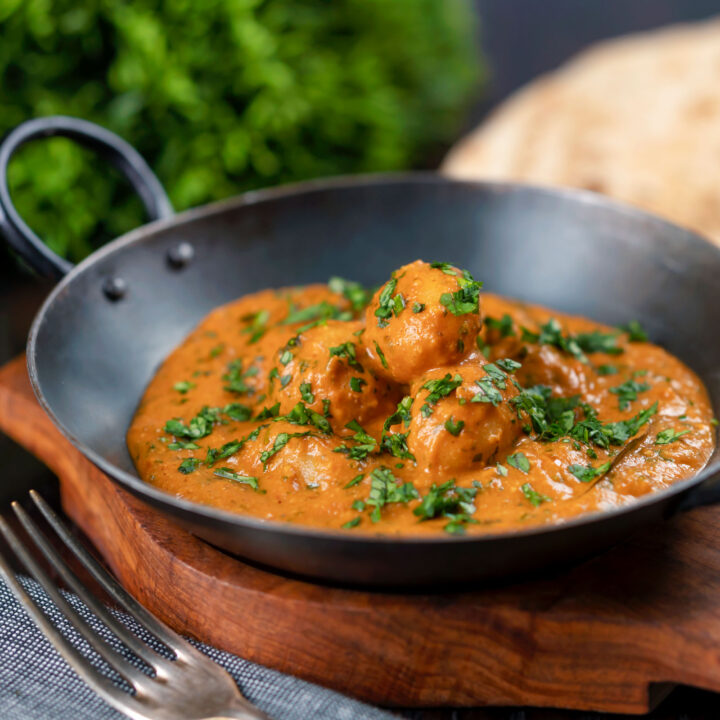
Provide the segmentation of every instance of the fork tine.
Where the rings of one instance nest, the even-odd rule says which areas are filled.
[[[191,645],[183,638],[157,619],[148,611],[119,584],[72,535],[68,528],[57,516],[36,490],[31,490],[29,494],[47,521],[100,585],[135,621],[157,637],[180,657],[189,660],[208,659],[205,655]]]
[[[4,518],[0,517],[0,532],[12,550],[21,561],[33,577],[42,587],[68,621],[84,638],[88,643],[107,663],[114,670],[135,688],[145,688],[151,679],[132,665],[97,635],[68,603],[44,571],[21,543]]]
[[[92,612],[98,616],[115,634],[124,644],[153,669],[157,671],[158,667],[170,662],[164,658],[143,642],[123,624],[113,617],[103,603],[98,600],[82,583],[75,573],[48,541],[45,535],[38,527],[26,512],[23,507],[16,503],[12,503],[12,507],[24,528],[28,534],[40,549],[52,568],[59,574],[67,586],[71,588]]]
[[[97,692],[101,694],[121,692],[109,679],[103,675],[57,630],[37,604],[25,590],[17,579],[4,554],[0,550],[0,573],[13,594],[42,632],[81,678]]]

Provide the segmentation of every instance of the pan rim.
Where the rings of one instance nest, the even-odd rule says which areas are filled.
[[[574,528],[599,524],[603,521],[640,511],[644,508],[687,492],[720,472],[720,458],[714,463],[709,463],[695,475],[617,507],[589,512],[557,523],[533,526],[510,532],[484,533],[480,535],[404,535],[351,533],[332,528],[322,529],[294,523],[263,519],[231,512],[176,496],[155,487],[108,461],[72,434],[54,413],[42,391],[36,359],[37,340],[49,310],[58,296],[78,277],[104,258],[142,241],[159,230],[221,213],[228,209],[249,206],[319,190],[340,189],[379,184],[437,184],[481,189],[497,193],[524,191],[607,208],[621,215],[651,222],[674,232],[684,234],[690,242],[698,243],[716,254],[720,265],[720,248],[698,233],[640,209],[593,191],[575,188],[505,181],[491,181],[450,178],[435,171],[347,175],[317,179],[251,191],[226,199],[182,212],[172,217],[145,224],[122,235],[95,251],[69,271],[51,291],[36,314],[28,335],[26,356],[29,378],[35,396],[56,427],[81,453],[115,482],[142,498],[148,497],[153,503],[172,507],[186,516],[199,516],[204,520],[249,530],[296,536],[320,541],[337,539],[355,544],[389,544],[396,548],[453,543],[489,543],[501,541],[521,541]]]

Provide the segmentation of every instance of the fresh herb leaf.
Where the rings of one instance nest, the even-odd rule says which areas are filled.
[[[667,428],[657,434],[655,442],[656,445],[662,445],[669,444],[676,441],[681,437],[692,432],[688,429],[678,432],[671,428]]]
[[[485,323],[488,328],[499,332],[501,338],[503,338],[516,335],[512,318],[509,314],[504,314],[502,318],[498,319],[491,317],[485,317]]]
[[[338,277],[331,277],[328,283],[329,288],[331,291],[341,295],[349,301],[354,312],[358,313],[364,309],[369,303],[372,297],[374,291],[371,289],[366,289],[359,283]]]
[[[280,384],[282,388],[284,388],[291,382],[292,378],[292,374],[287,374],[280,377]]]
[[[302,400],[308,404],[312,404],[315,400],[314,396],[312,392],[312,388],[311,383],[307,382],[302,382],[299,387],[300,392]]]
[[[644,342],[648,341],[648,335],[640,323],[636,320],[633,320],[621,327],[619,329],[628,334],[628,338],[630,342]]]
[[[167,447],[172,450],[190,450],[199,449],[199,445],[192,441],[188,441],[176,440],[175,442],[170,443]]]
[[[404,297],[400,294],[393,296],[397,286],[398,280],[393,276],[383,287],[378,297],[378,306],[375,310],[374,315],[378,318],[377,325],[382,328],[387,326],[389,318],[394,314],[397,316],[401,313],[405,306]]]
[[[256,416],[255,420],[261,420],[277,418],[279,414],[280,408],[280,402],[276,402],[273,406],[269,407],[264,407],[262,411]]]
[[[396,457],[415,461],[415,456],[411,453],[407,444],[407,440],[409,432],[404,433],[384,433],[381,438],[380,451],[388,453]]]
[[[269,460],[287,445],[290,439],[295,438],[311,436],[313,434],[309,432],[297,433],[289,433],[283,432],[278,434],[276,437],[272,448],[261,453],[260,458],[265,470],[267,469],[267,465]]]
[[[196,384],[190,381],[179,381],[174,384],[173,387],[174,390],[182,394],[186,394],[189,390],[195,388]]]
[[[358,361],[356,356],[357,352],[357,346],[351,342],[346,342],[341,345],[329,348],[329,353],[331,357],[334,356],[347,359],[349,366],[361,372],[365,372],[362,366]]]
[[[633,380],[628,380],[620,385],[610,388],[611,393],[618,395],[619,407],[620,410],[627,410],[631,402],[636,401],[638,393],[646,391],[650,389],[650,385],[646,383],[639,383]]]
[[[344,489],[347,489],[352,487],[358,484],[363,480],[364,476],[362,473],[360,473],[350,480],[344,487]]]
[[[457,276],[459,274],[456,270],[451,264],[444,262],[434,262],[430,264],[430,268],[439,269],[445,274],[453,276]]]
[[[278,361],[284,366],[288,365],[291,360],[292,360],[293,356],[292,352],[286,348],[282,353]]]
[[[495,361],[497,366],[510,373],[514,372],[522,367],[521,363],[509,358],[503,358]]]
[[[453,420],[452,414],[446,421],[444,425],[445,429],[452,435],[457,437],[463,429],[465,425],[464,421],[460,420],[455,423]]]
[[[361,516],[357,516],[344,523],[340,528],[347,529],[351,529],[356,527],[360,524],[361,520]]]
[[[216,469],[213,474],[219,477],[243,484],[247,484],[255,490],[258,490],[259,486],[257,477],[242,475],[226,467],[221,467],[223,468]]]
[[[312,425],[325,434],[331,434],[332,430],[329,422],[324,416],[306,407],[303,402],[298,402],[288,415],[286,415],[284,419],[293,424],[306,425]]]
[[[367,382],[363,379],[359,377],[350,377],[350,386],[352,391],[357,392],[362,392],[362,386],[367,385]]]
[[[584,483],[588,483],[602,476],[609,471],[611,465],[611,461],[608,461],[596,467],[590,465],[586,466],[575,464],[568,466],[568,470],[579,480]]]
[[[288,315],[282,322],[283,325],[301,323],[312,323],[307,327],[299,329],[299,333],[304,331],[313,327],[316,321],[329,319],[348,320],[352,319],[352,313],[348,311],[343,311],[338,307],[331,304],[326,301],[300,309],[295,309],[291,308]]]
[[[381,518],[381,508],[390,503],[406,503],[419,497],[418,493],[411,482],[402,483],[394,476],[389,468],[382,466],[371,471],[371,489],[366,504],[374,508],[371,517],[372,522],[378,522]]]
[[[423,384],[421,388],[429,391],[421,410],[422,417],[427,417],[433,413],[431,405],[437,404],[440,399],[449,395],[458,387],[463,383],[462,377],[457,373],[453,378],[449,373],[440,379],[430,380]]]
[[[411,418],[411,409],[413,402],[413,398],[410,396],[405,396],[398,404],[396,411],[386,419],[383,425],[383,430],[386,431],[393,425],[398,424],[402,422],[406,428],[409,426]]]
[[[232,419],[241,422],[249,420],[252,414],[251,408],[246,405],[238,403],[232,403],[224,406],[223,413]]]
[[[604,364],[597,367],[597,371],[599,375],[603,376],[614,375],[619,372],[617,366],[609,364]]]
[[[188,458],[183,461],[178,468],[179,471],[184,474],[190,474],[196,470],[201,461],[196,458]]]
[[[388,368],[388,364],[386,358],[377,341],[374,341],[375,348],[382,365],[386,369]]]
[[[458,276],[457,280],[459,287],[458,291],[451,293],[443,293],[440,297],[440,303],[444,306],[454,315],[475,314],[479,314],[479,293],[484,283],[475,281],[468,271],[463,271],[462,276]]]
[[[251,336],[247,344],[254,344],[264,335],[267,330],[267,322],[270,316],[269,311],[264,309],[243,317],[242,320],[251,323],[240,332],[245,333],[250,333]]]
[[[186,437],[194,439],[198,439],[209,435],[212,431],[214,424],[220,421],[220,408],[213,408],[205,406],[196,416],[192,418],[187,426],[180,419],[172,419],[167,421],[164,427],[165,431],[176,437]]]
[[[412,313],[414,314],[418,314],[424,311],[426,307],[424,303],[422,303],[414,302],[412,308]]]
[[[238,394],[246,394],[252,392],[252,388],[245,382],[245,378],[249,377],[255,374],[251,369],[244,373],[242,370],[242,360],[238,359],[231,362],[228,366],[228,372],[221,378],[227,383],[224,387],[225,390]]]
[[[518,452],[507,456],[506,461],[508,465],[517,469],[526,474],[530,471],[531,465],[526,455],[522,452]]]
[[[520,488],[526,499],[535,507],[537,507],[544,502],[550,502],[551,498],[535,491],[530,483],[525,483]]]
[[[375,450],[377,444],[376,440],[365,431],[360,425],[357,420],[353,420],[345,425],[346,428],[354,431],[353,439],[357,444],[349,448],[344,444],[334,449],[334,452],[346,454],[353,460],[362,460],[366,459],[367,455]]]

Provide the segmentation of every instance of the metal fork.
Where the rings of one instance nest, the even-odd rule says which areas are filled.
[[[268,716],[246,700],[229,674],[222,668],[157,619],[124,590],[121,586],[72,535],[39,494],[31,489],[30,496],[53,530],[112,599],[145,630],[167,647],[172,659],[159,654],[114,617],[105,605],[89,592],[37,525],[18,502],[12,503],[12,507],[24,529],[62,580],[135,656],[151,669],[152,674],[147,674],[130,662],[102,638],[70,605],[5,520],[0,516],[0,532],[31,575],[44,589],[65,618],[114,671],[132,688],[132,692],[125,691],[102,673],[56,628],[18,581],[6,558],[0,551],[0,572],[17,598],[41,630],[80,677],[107,702],[119,711],[136,720],[271,720]]]

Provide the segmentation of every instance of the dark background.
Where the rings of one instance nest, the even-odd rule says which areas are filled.
[[[468,119],[468,129],[477,124],[488,111],[511,92],[538,75],[551,70],[594,41],[673,23],[703,19],[720,13],[720,0],[475,0],[481,19],[480,42],[489,66],[490,82],[483,99],[479,101]],[[23,351],[28,325],[51,285],[22,271],[7,254],[1,253],[0,261],[0,363]],[[29,486],[44,487],[53,482],[52,477],[44,467],[4,437],[0,435],[0,454],[4,476],[0,489],[0,502],[23,493]],[[691,689],[682,688],[675,691],[650,717],[695,720],[720,717],[720,696]],[[426,720],[451,717],[457,720],[484,719],[542,720],[600,718],[595,714],[547,710],[491,709],[474,711],[409,713],[408,717]]]

